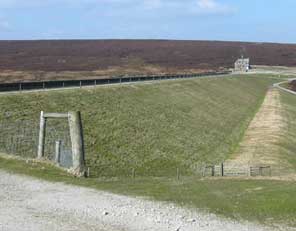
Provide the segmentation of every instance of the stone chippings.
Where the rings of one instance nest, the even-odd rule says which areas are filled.
[[[142,198],[135,198],[108,193],[87,188],[66,185],[62,183],[52,183],[34,179],[24,176],[14,175],[0,170],[0,230],[11,231],[43,231],[66,230],[74,230],[87,231],[91,230],[108,231],[119,231],[123,230],[134,231],[144,230],[149,231],[170,231],[174,230],[185,231],[212,231],[216,230],[223,231],[251,231],[273,230],[268,228],[259,225],[246,222],[242,223],[218,217],[215,215],[195,210],[184,209],[172,204],[149,201]]]

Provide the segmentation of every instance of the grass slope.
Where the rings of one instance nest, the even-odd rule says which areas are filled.
[[[233,150],[243,134],[245,129],[262,101],[267,88],[274,81],[270,78],[262,78],[243,77],[239,78],[186,80],[173,82],[165,82],[153,85],[140,85],[100,88],[93,90],[59,92],[52,92],[0,97],[1,114],[1,120],[13,120],[22,118],[38,120],[39,110],[44,109],[48,111],[66,111],[74,108],[83,112],[87,149],[87,162],[99,171],[99,159],[120,168],[117,173],[123,173],[125,169],[120,169],[121,165],[108,156],[119,155],[129,169],[134,165],[124,160],[124,157],[138,160],[139,165],[145,163],[153,170],[160,169],[146,160],[153,156],[146,149],[151,148],[152,154],[156,149],[168,152],[159,154],[159,161],[164,160],[169,157],[179,164],[190,165],[181,158],[189,158],[191,153],[197,161],[219,161],[227,157],[229,153]],[[158,200],[173,202],[183,206],[198,208],[228,217],[262,222],[268,225],[282,223],[295,227],[296,199],[295,201],[296,185],[290,182],[262,180],[236,180],[230,179],[216,180],[198,179],[194,177],[183,177],[178,181],[172,177],[156,178],[149,177],[100,179],[91,178],[85,179],[74,178],[50,165],[0,158],[0,168],[12,171],[16,173],[25,174],[51,181],[58,181],[129,195],[142,196]],[[292,160],[292,155],[295,145],[296,123],[295,98],[283,92],[282,99],[291,125],[286,135],[292,139],[283,140],[282,146],[286,156]],[[163,163],[163,171],[169,174],[174,162]],[[114,168],[106,168],[105,173],[114,174]],[[123,157],[120,151],[123,147],[127,150]],[[121,147],[121,139],[129,144]],[[101,149],[102,157],[94,155]],[[185,149],[182,153],[177,147]],[[5,114],[9,114],[10,118],[5,118]],[[105,155],[102,150],[109,150]],[[159,134],[156,138],[153,134]]]
[[[286,92],[281,92],[281,102],[283,106],[285,114],[284,115],[287,125],[287,129],[279,144],[281,148],[280,152],[283,157],[283,158],[287,159],[294,169],[295,172],[296,168],[296,96]]]
[[[0,121],[10,122],[14,123],[17,120],[31,120],[38,121],[40,111],[53,112],[63,112],[71,110],[78,110],[82,112],[86,145],[86,160],[91,169],[92,174],[96,176],[126,176],[131,173],[131,169],[135,168],[137,175],[164,176],[174,175],[177,167],[181,169],[182,174],[192,174],[200,162],[217,163],[226,159],[232,152],[241,138],[249,122],[260,105],[268,87],[276,80],[269,78],[244,77],[214,78],[208,78],[162,82],[155,84],[146,84],[115,86],[91,89],[46,92],[4,96],[0,96],[0,104],[1,110]]]

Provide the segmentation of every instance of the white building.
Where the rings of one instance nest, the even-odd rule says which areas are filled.
[[[243,57],[239,59],[235,62],[234,69],[234,71],[239,72],[248,72],[250,68],[250,59],[248,58],[243,58]]]

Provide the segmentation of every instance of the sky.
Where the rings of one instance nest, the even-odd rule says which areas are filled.
[[[189,40],[213,40],[236,41],[265,42],[296,43],[296,0],[174,0],[0,0],[0,40],[72,39],[166,39]]]

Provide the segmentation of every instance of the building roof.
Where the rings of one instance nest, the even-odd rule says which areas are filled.
[[[248,58],[241,58],[237,60],[236,63],[249,63],[250,59]]]

